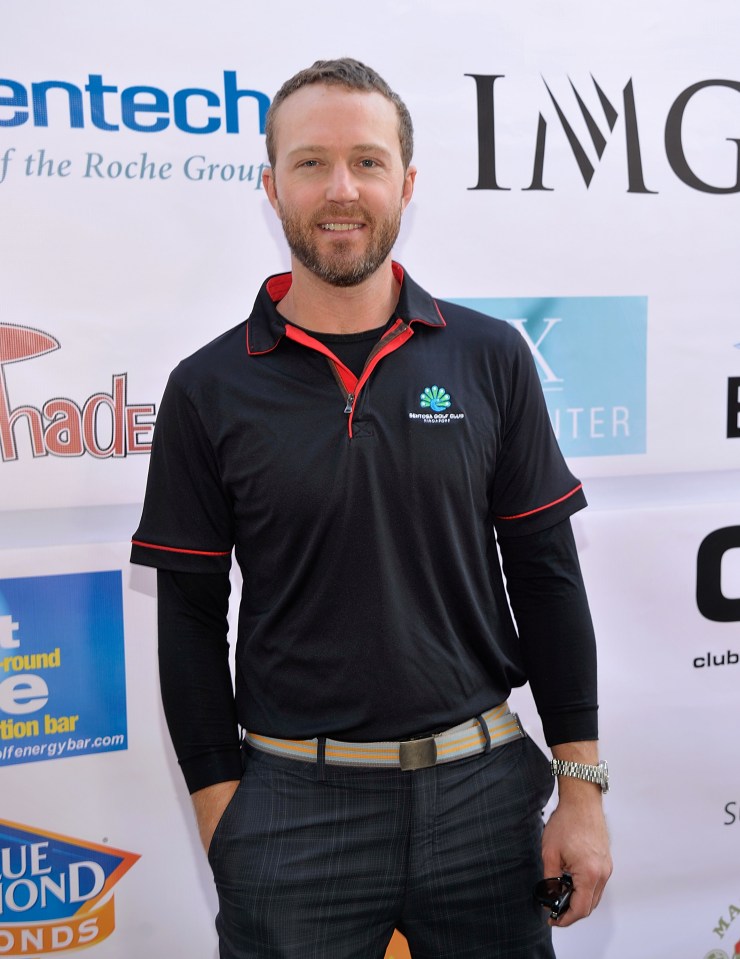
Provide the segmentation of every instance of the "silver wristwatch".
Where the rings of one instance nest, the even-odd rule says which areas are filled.
[[[563,775],[580,779],[599,785],[603,793],[608,792],[609,784],[608,764],[603,760],[596,765],[585,764],[571,761],[552,759],[549,764],[553,776]]]

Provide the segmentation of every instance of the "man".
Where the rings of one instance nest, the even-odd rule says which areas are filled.
[[[575,889],[561,927],[587,916],[597,904],[611,869],[601,803],[603,768],[597,765],[594,640],[568,516],[586,504],[579,484],[567,470],[553,437],[532,360],[521,337],[506,324],[431,298],[390,257],[414,184],[411,122],[405,105],[375,72],[354,60],[318,62],[283,85],[268,113],[266,191],[291,248],[292,272],[268,279],[248,320],[186,360],[173,372],[160,408],[142,522],[134,538],[132,560],[158,567],[160,666],[164,707],[218,889],[220,954],[225,959],[252,957],[382,957],[395,926],[405,933],[414,959],[442,957],[529,959],[553,956],[548,914],[533,898],[536,880],[569,872]],[[529,680],[558,766],[553,771],[505,705],[511,688]],[[233,546],[243,577],[236,656],[236,694],[232,692],[226,636],[229,564]],[[542,832],[541,812],[557,774],[560,803]],[[519,636],[509,613],[494,534],[496,530]]]

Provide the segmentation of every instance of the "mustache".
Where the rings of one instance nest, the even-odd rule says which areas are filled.
[[[314,217],[316,221],[323,221],[330,220],[334,218],[349,219],[357,219],[369,222],[373,222],[374,218],[368,211],[359,206],[351,207],[333,206],[329,205],[321,209]]]

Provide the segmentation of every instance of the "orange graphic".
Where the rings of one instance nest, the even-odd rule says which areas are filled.
[[[392,938],[385,955],[385,959],[411,959],[407,942],[404,936],[396,930]]]
[[[114,898],[110,898],[101,908],[87,913],[83,916],[56,922],[0,927],[0,953],[4,956],[28,956],[30,952],[50,953],[55,954],[61,952],[80,949],[100,943],[115,930]]]

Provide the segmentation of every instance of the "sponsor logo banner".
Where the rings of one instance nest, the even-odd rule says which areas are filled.
[[[727,439],[740,438],[740,377],[728,377],[727,404]]]
[[[115,180],[132,183],[178,181],[185,183],[250,184],[253,189],[261,192],[261,177],[265,169],[263,136],[270,97],[263,91],[242,84],[235,70],[224,70],[210,77],[206,85],[187,86],[174,91],[95,73],[62,79],[0,77],[0,131],[7,135],[0,156],[0,184],[21,178],[60,182],[71,178],[94,182]],[[239,136],[239,146],[230,149],[228,157],[215,158],[211,149],[188,149],[184,158],[173,144],[184,145],[183,135],[200,143],[216,135]],[[59,144],[58,134],[68,130],[81,131],[84,138],[96,137],[94,148],[69,151]],[[48,139],[29,150],[22,135],[29,128],[45,133]],[[170,148],[165,154],[161,145],[149,144],[153,135],[164,133]],[[147,139],[147,149],[131,148],[131,134]],[[120,133],[126,135],[126,146],[116,145]]]
[[[543,86],[540,102],[532,105],[532,121],[537,112],[536,132],[531,145],[531,165],[520,171],[522,178],[514,187],[521,190],[550,193],[556,188],[557,181],[548,170],[546,160],[551,150],[552,132],[559,133],[568,146],[586,189],[590,187],[596,171],[612,139],[623,139],[626,146],[625,167],[627,193],[653,194],[661,191],[648,187],[643,167],[642,139],[638,122],[638,96],[631,77],[621,91],[609,89],[592,75],[590,81],[569,82],[556,96],[554,78],[542,78]],[[721,106],[729,90],[734,98],[740,93],[738,80],[710,78],[697,81],[679,92],[667,112],[664,128],[651,126],[647,135],[654,145],[657,133],[662,139],[668,164],[678,180],[694,190],[708,194],[732,194],[740,192],[740,141],[730,137],[736,148],[726,154],[727,161],[720,180],[709,179],[693,165],[700,145],[687,118],[697,114],[713,122],[715,140],[710,145],[721,144],[727,139],[726,123],[735,123],[733,113],[723,114]],[[497,91],[508,83],[504,74],[472,74],[465,74],[475,81],[478,128],[478,182],[471,190],[510,190],[513,184],[502,185],[497,174],[497,153],[512,137],[501,137],[502,145],[498,143],[497,125],[501,123],[501,111],[497,106]],[[504,121],[511,120],[504,111]]]
[[[740,526],[727,526],[713,531],[702,540],[697,554],[696,599],[699,611],[706,618],[714,622],[729,623],[740,622]]]
[[[740,907],[736,901],[730,903],[723,909],[718,918],[717,923],[712,930],[715,941],[723,940],[723,947],[714,946],[702,959],[737,959],[740,955],[740,940],[731,945],[735,937],[740,931],[735,923],[740,916]],[[724,946],[727,939],[731,941]]]
[[[457,298],[452,301],[509,322],[524,337],[536,363],[554,431],[564,455],[569,457],[638,454],[646,452],[646,375],[647,297],[483,298]]]
[[[110,571],[0,580],[0,766],[116,750],[127,749],[126,702],[121,571]]]
[[[140,857],[136,854],[78,840],[0,820],[0,955],[19,956],[55,954],[98,944],[111,935],[115,928],[114,898],[110,891]]]
[[[86,82],[53,79],[28,82],[5,77],[0,78],[0,128],[16,128],[29,123],[36,127],[63,126],[73,129],[91,128],[111,133],[124,129],[149,135],[167,130],[171,125],[183,133],[201,135],[222,131],[228,134],[239,134],[244,121],[239,107],[244,100],[251,104],[249,122],[263,134],[270,99],[263,91],[240,87],[236,71],[224,70],[215,90],[202,87],[187,87],[172,93],[151,85],[134,84],[124,87],[101,74],[89,73]]]
[[[196,153],[182,159],[164,159],[163,155],[148,151],[121,153],[90,151],[80,152],[72,157],[59,155],[50,148],[40,147],[27,153],[8,146],[0,156],[0,184],[13,178],[52,179],[58,181],[72,177],[93,182],[118,180],[137,183],[176,180],[193,183],[251,183],[253,190],[262,191],[262,173],[270,167],[264,162],[251,162],[240,155],[232,155],[226,162],[214,160],[212,154]]]
[[[13,324],[0,323],[0,459],[4,462],[16,461],[21,454],[21,448],[27,441],[33,458],[52,456],[74,458],[87,454],[97,459],[120,458],[133,454],[150,452],[155,404],[129,404],[127,394],[127,373],[113,375],[110,394],[104,391],[93,394],[80,404],[68,397],[54,397],[39,407],[24,403],[14,407],[11,402],[5,367],[42,356],[60,349],[60,344],[53,336],[40,330]]]

